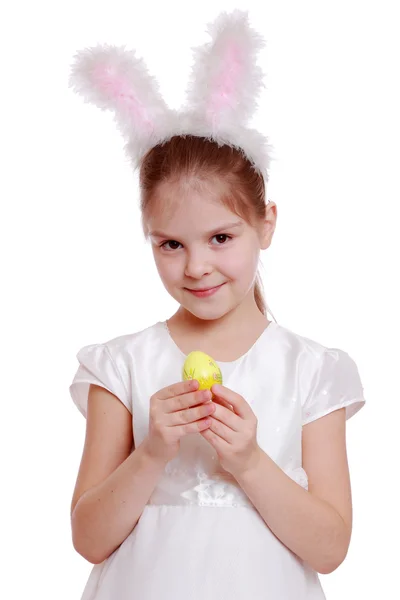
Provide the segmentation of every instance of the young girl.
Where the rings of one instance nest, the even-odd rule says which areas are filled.
[[[269,247],[276,227],[277,209],[273,202],[265,203],[268,159],[258,133],[243,126],[259,84],[257,69],[249,58],[261,41],[248,25],[246,13],[221,14],[212,27],[213,43],[200,51],[191,92],[191,111],[175,114],[163,105],[152,80],[132,53],[106,46],[79,54],[72,77],[74,87],[99,106],[112,108],[128,140],[128,153],[139,166],[143,231],[152,245],[155,263],[166,290],[180,305],[169,319],[133,333],[83,347],[77,355],[80,364],[69,390],[75,403],[86,419],[86,440],[71,507],[72,536],[75,549],[94,565],[81,600],[265,600],[319,600],[325,598],[317,573],[330,573],[342,563],[348,550],[352,526],[351,492],[346,454],[345,422],[364,405],[363,389],[355,361],[343,350],[325,347],[268,319],[257,270],[261,250]],[[182,381],[182,367],[188,353],[198,349],[212,356],[221,368],[224,383],[200,392],[198,381]]]

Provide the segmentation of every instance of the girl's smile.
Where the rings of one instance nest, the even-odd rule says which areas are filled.
[[[187,288],[183,288],[187,291],[188,291],[197,297],[208,297],[215,294],[224,284],[224,283],[218,286],[206,289],[200,290],[195,290]]]

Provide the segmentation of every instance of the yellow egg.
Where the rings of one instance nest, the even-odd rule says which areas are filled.
[[[210,389],[215,384],[222,384],[222,374],[220,369],[214,360],[207,354],[201,351],[192,351],[187,357],[183,366],[182,377],[183,375],[183,380],[188,380],[195,379],[199,381],[199,390]]]

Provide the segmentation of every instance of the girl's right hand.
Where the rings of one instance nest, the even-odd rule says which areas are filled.
[[[209,427],[210,421],[207,417],[213,413],[215,409],[214,403],[209,401],[212,395],[209,390],[198,390],[199,382],[195,380],[187,380],[164,388],[155,393],[150,399],[149,432],[145,441],[148,453],[155,458],[167,462],[171,460],[178,454],[180,447],[180,439],[188,434],[203,431]]]

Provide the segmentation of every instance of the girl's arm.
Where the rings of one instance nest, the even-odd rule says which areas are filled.
[[[100,563],[119,547],[134,528],[165,467],[166,462],[161,462],[151,457],[147,450],[147,438],[131,454],[132,444],[132,415],[125,406],[104,388],[91,385],[89,393],[85,445],[71,508],[71,519],[73,543],[75,550],[93,564]]]
[[[345,409],[342,408],[312,422],[303,427],[303,466],[308,476],[309,484],[307,491],[294,481],[265,453],[261,450],[257,464],[248,471],[235,476],[238,482],[274,534],[292,551],[312,568],[321,574],[328,574],[335,570],[346,557],[351,537],[352,523],[352,511],[351,490],[346,448],[346,430]]]

